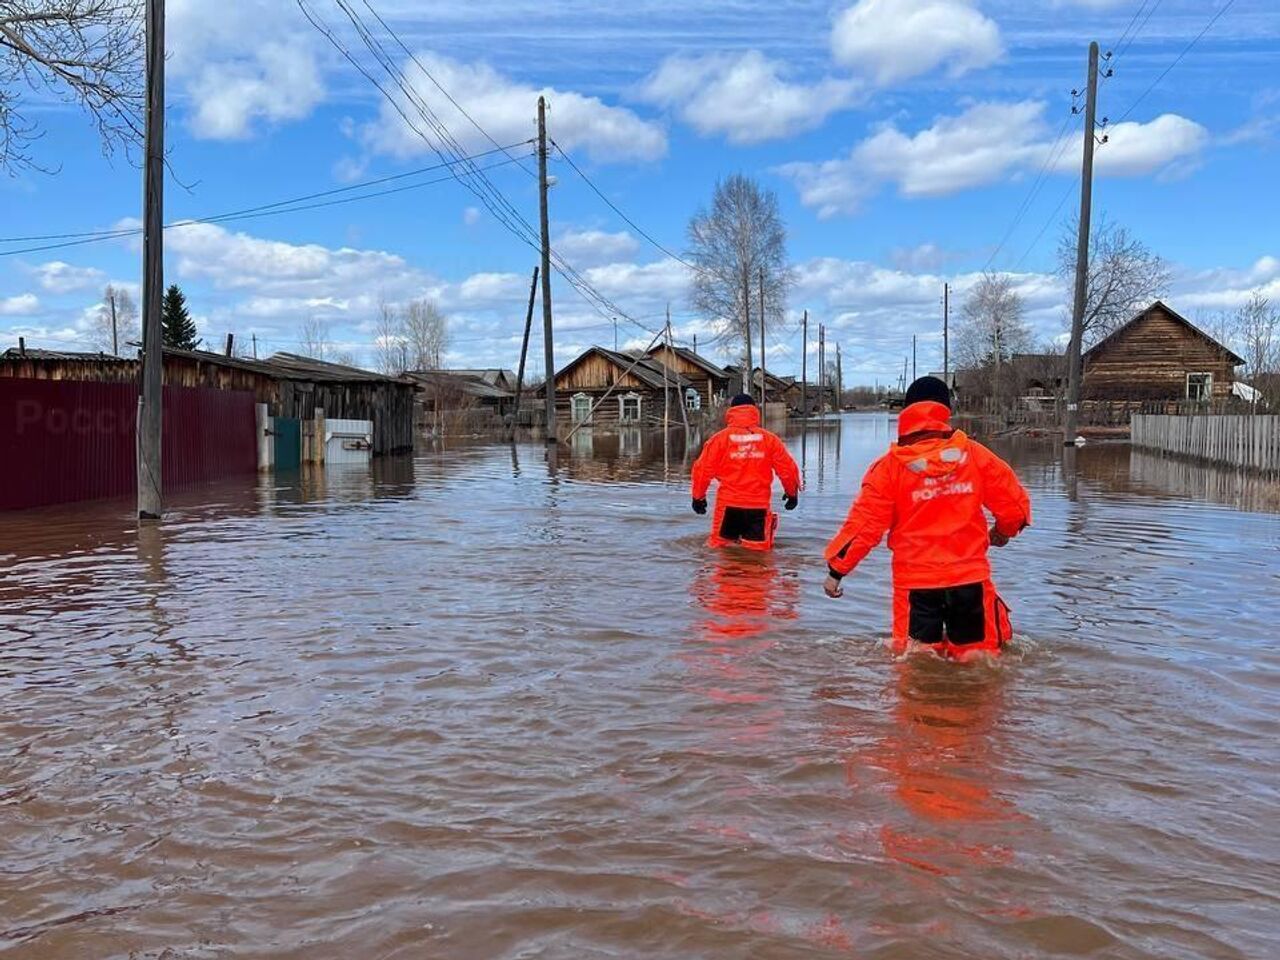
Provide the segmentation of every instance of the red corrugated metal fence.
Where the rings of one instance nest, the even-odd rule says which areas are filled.
[[[25,508],[74,501],[131,495],[135,490],[135,437],[138,390],[135,384],[0,378],[0,510]],[[255,471],[257,454],[254,400],[252,393],[198,388],[164,387],[163,485],[165,489]]]

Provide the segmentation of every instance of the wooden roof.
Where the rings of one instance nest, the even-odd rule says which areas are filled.
[[[1247,362],[1228,347],[1197,327],[1162,301],[1157,300],[1082,354],[1086,359],[1102,350],[1131,328],[1157,310],[1161,310],[1176,322],[1182,325],[1192,333],[1224,353],[1235,365],[1241,365]]]
[[[689,382],[675,370],[647,357],[635,357],[599,346],[592,346],[554,374],[557,380],[592,355],[598,355],[622,371],[629,371],[634,376],[651,389],[660,390],[667,386],[684,388]]]
[[[670,349],[681,358],[703,370],[715,379],[728,379],[729,375],[726,370],[690,349],[673,345]],[[648,352],[651,357],[666,345],[659,344]]]
[[[466,395],[484,399],[512,399],[515,393],[504,389],[470,372],[451,370],[423,370],[406,372],[404,378],[426,386],[447,386],[455,388]]]

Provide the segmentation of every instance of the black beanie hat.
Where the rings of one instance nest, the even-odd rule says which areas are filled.
[[[754,406],[756,401],[749,395],[744,393],[734,396],[730,403],[730,407],[747,406]]]
[[[907,390],[904,400],[904,405],[908,406],[914,403],[928,401],[939,403],[951,409],[951,396],[949,388],[941,379],[931,376],[924,376],[914,381]]]

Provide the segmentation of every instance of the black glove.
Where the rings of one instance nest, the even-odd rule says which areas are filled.
[[[784,500],[784,505],[786,510],[789,511],[796,509],[798,502],[798,494],[793,495],[787,495]]]
[[[704,515],[707,513],[708,501],[704,498],[692,500],[692,508],[695,513],[700,515]]]

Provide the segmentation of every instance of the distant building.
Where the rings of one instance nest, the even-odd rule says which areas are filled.
[[[672,368],[650,357],[637,357],[594,345],[557,372],[555,378],[558,417],[563,422],[603,425],[629,424],[636,425],[661,423],[664,411],[664,392],[670,417],[677,422],[681,417],[679,403],[692,404],[688,392],[693,386],[691,381]]]
[[[1231,397],[1236,368],[1246,362],[1226,346],[1195,326],[1161,301],[1157,301],[1083,354],[1082,397],[1087,400],[1104,401],[1190,400],[1206,401]]]
[[[665,362],[669,367],[689,381],[693,394],[686,394],[686,403],[692,409],[710,408],[723,402],[735,391],[728,371],[692,350],[678,346],[670,347],[665,344],[659,344],[648,353],[650,358],[660,363]]]

